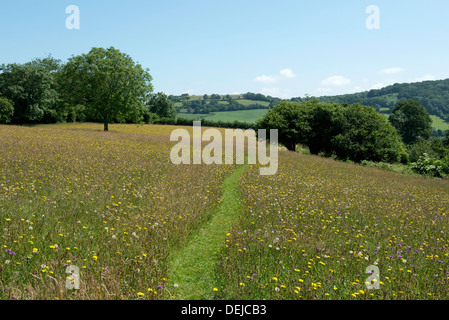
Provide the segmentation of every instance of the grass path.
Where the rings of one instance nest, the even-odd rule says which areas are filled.
[[[201,231],[192,238],[190,242],[180,249],[172,254],[170,261],[170,291],[175,299],[186,300],[209,300],[213,299],[214,278],[214,267],[216,263],[219,250],[225,241],[226,235],[232,225],[238,217],[241,204],[241,197],[238,184],[239,178],[248,165],[241,165],[229,176],[223,181],[223,196],[221,204],[217,208],[210,221],[205,225]]]

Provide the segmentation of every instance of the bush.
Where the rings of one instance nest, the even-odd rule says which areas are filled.
[[[394,164],[383,162],[375,162],[367,160],[361,160],[361,165],[369,167],[374,167],[383,170],[389,171],[406,174],[416,174],[415,172],[411,170],[411,168],[407,165],[399,163],[394,163]]]
[[[426,175],[439,178],[442,178],[449,174],[449,161],[446,159],[442,160],[438,160],[430,157],[426,152],[420,157],[419,157],[418,161],[411,164],[411,168],[413,171],[423,175]]]
[[[441,140],[437,138],[431,138],[430,140],[426,140],[421,138],[415,143],[407,146],[407,150],[410,157],[410,162],[417,162],[420,156],[422,156],[425,152],[431,158],[438,159],[444,157],[445,150]]]

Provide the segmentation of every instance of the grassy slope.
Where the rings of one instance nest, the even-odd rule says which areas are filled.
[[[209,114],[192,114],[182,113],[178,114],[178,118],[179,117],[190,119],[204,119],[216,121],[241,121],[246,122],[253,123],[259,118],[263,116],[267,113],[268,109],[256,109],[254,110],[248,110],[220,112],[216,112]]]

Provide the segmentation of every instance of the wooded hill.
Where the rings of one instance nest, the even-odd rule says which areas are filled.
[[[318,97],[321,102],[332,102],[353,104],[354,103],[360,103],[364,105],[373,106],[378,112],[389,114],[400,100],[418,100],[426,109],[430,115],[434,115],[439,117],[446,121],[449,121],[449,79],[443,80],[427,81],[412,83],[395,84],[376,90],[372,90],[358,93],[332,96],[324,96]],[[220,95],[216,94],[200,96],[189,96],[187,93],[180,96],[169,95],[169,99],[174,102],[178,112],[202,114],[207,114],[212,112],[260,109],[267,109],[279,103],[282,99],[261,94],[251,93],[247,93],[240,95]],[[304,98],[298,97],[290,99],[292,101],[301,102]]]
[[[427,81],[412,83],[395,84],[376,90],[372,90],[359,93],[349,94],[334,96],[327,96],[319,97],[320,101],[325,102],[354,103],[358,102],[365,105],[373,106],[378,112],[390,114],[393,109],[399,100],[415,100],[425,107],[430,115],[438,116],[449,122],[449,79],[443,80]],[[294,98],[294,102],[299,100]]]

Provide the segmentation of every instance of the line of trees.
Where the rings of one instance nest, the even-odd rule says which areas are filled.
[[[320,102],[317,98],[309,98],[301,102],[283,101],[272,109],[256,123],[256,128],[263,129],[278,129],[279,137],[279,142],[289,150],[295,151],[298,144],[308,148],[312,154],[334,157],[341,160],[350,160],[356,162],[368,161],[398,163],[422,162],[430,165],[415,165],[422,172],[424,167],[435,172],[435,163],[439,163],[439,172],[432,175],[439,176],[449,173],[449,131],[447,131],[444,138],[430,137],[432,130],[432,121],[429,114],[419,102],[412,100],[398,102],[388,121],[372,107],[365,106],[359,103],[351,104],[345,104]]]
[[[152,77],[149,73],[149,69],[145,69],[128,55],[114,48],[92,48],[89,53],[71,57],[65,64],[51,56],[41,59],[36,59],[23,64],[14,63],[0,66],[0,123],[25,124],[86,121],[99,122],[104,124],[104,130],[108,131],[110,123],[121,122],[149,122],[160,117],[171,118],[176,117],[176,110],[165,94],[161,93],[153,94]]]
[[[300,103],[288,101],[283,101],[272,109],[257,123],[256,127],[266,129],[278,129],[280,142],[288,149],[294,151],[298,144],[307,146],[312,154],[320,154],[326,156],[332,156],[340,159],[358,162],[365,160],[393,162],[408,162],[406,150],[396,129],[381,115],[376,112],[374,108],[364,106],[360,104],[352,104],[324,103],[315,98],[311,98]]]
[[[196,114],[207,114],[215,112],[226,111],[252,110],[257,109],[268,109],[281,102],[281,99],[263,95],[264,94],[257,94],[248,92],[235,98],[230,95],[220,95],[216,94],[206,95],[208,94],[203,95],[202,99],[191,99],[187,93],[180,96],[176,96],[170,95],[169,98],[173,102],[182,104],[176,107],[178,112],[182,110],[187,113]],[[240,99],[254,101],[254,103],[247,103],[243,104],[239,101]],[[270,103],[268,105],[264,102]]]
[[[378,112],[391,113],[398,101],[414,100],[419,102],[426,110],[429,114],[438,116],[449,122],[449,79],[437,80],[412,83],[398,83],[379,89],[374,89],[369,91],[357,93],[334,96],[327,96],[319,97],[320,101],[325,102],[350,103],[348,104],[359,103],[375,107]],[[294,101],[298,98],[293,98],[292,101]]]
[[[240,104],[237,100],[231,98],[226,100],[210,99],[203,99],[191,100],[183,101],[181,106],[176,109],[181,110],[182,108],[185,112],[195,114],[207,114],[215,112],[228,111],[248,110],[259,109],[267,109],[268,106],[258,103],[251,104],[247,105]]]

